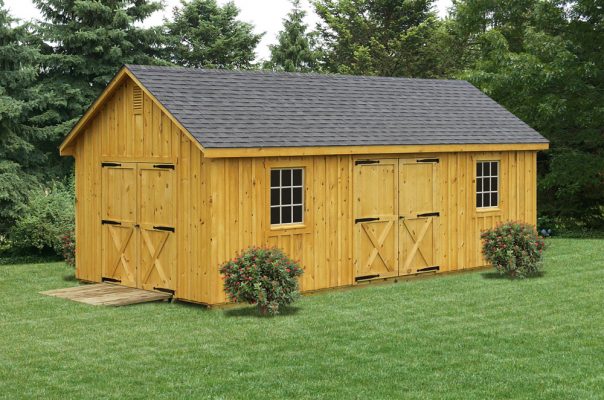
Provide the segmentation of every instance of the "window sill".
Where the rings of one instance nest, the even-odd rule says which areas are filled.
[[[268,228],[267,234],[270,236],[294,234],[304,234],[310,232],[310,225],[304,223],[301,224],[279,225],[270,225],[269,230]]]
[[[481,216],[492,214],[494,215],[502,213],[503,210],[499,207],[490,207],[488,208],[476,208],[475,211],[477,215],[483,215]]]

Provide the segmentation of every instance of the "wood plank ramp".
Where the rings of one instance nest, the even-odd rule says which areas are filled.
[[[61,298],[92,305],[117,306],[122,306],[157,301],[164,301],[172,298],[172,294],[133,288],[113,284],[101,283],[96,284],[90,284],[67,288],[40,292],[40,294]]]

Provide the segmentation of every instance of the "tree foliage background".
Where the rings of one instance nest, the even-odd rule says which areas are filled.
[[[551,150],[539,155],[539,212],[543,223],[567,228],[604,229],[604,7],[600,0],[454,0],[447,19],[438,18],[432,0],[310,0],[321,21],[315,28],[306,25],[300,0],[295,0],[267,60],[257,60],[255,50],[261,38],[252,25],[239,19],[239,11],[233,3],[218,4],[216,0],[184,0],[159,27],[145,27],[146,18],[164,6],[157,0],[34,0],[42,15],[41,21],[15,21],[0,0],[0,251],[11,244],[11,233],[18,225],[20,238],[34,235],[23,230],[27,214],[48,215],[49,225],[57,215],[32,210],[32,206],[50,203],[39,198],[71,193],[72,160],[58,157],[57,147],[62,139],[121,66],[126,63],[178,65],[211,68],[268,69],[284,71],[306,71],[369,75],[467,79],[552,141]]]

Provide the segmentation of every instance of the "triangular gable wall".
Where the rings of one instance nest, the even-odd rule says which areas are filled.
[[[203,152],[203,147],[128,70],[125,66],[116,75],[103,92],[74,127],[60,146],[60,155],[74,155],[74,144],[80,135],[90,130],[95,121],[100,125],[97,129],[103,137],[101,156],[140,157],[160,158],[169,156],[169,152],[176,148],[169,136],[174,136],[178,130],[187,137]]]

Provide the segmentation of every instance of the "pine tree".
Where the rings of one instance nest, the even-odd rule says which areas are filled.
[[[165,33],[168,39],[168,58],[175,64],[190,67],[223,68],[250,68],[255,58],[255,49],[260,41],[263,34],[253,34],[253,25],[238,20],[239,10],[232,1],[220,7],[215,0],[194,0],[188,1],[182,0],[181,8],[175,8],[173,20],[165,22]]]
[[[46,150],[56,153],[56,148],[60,141],[98,95],[121,66],[126,63],[141,64],[156,64],[161,62],[158,58],[162,40],[161,30],[157,28],[143,28],[139,25],[156,11],[161,9],[161,3],[155,0],[33,0],[44,18],[37,27],[38,33],[43,41],[42,50],[44,55],[41,79],[45,105],[36,121],[39,127],[43,127],[47,139]],[[54,163],[61,163],[57,158]]]
[[[10,16],[4,6],[4,1],[0,0],[0,236],[18,215],[19,208],[25,204],[30,189],[37,185],[38,177],[42,174],[45,157],[36,147],[37,132],[30,124],[30,120],[37,106],[37,95],[34,87],[37,76],[39,56],[38,48],[32,43],[33,39],[28,25],[19,25],[17,21]]]
[[[299,72],[316,71],[319,67],[320,52],[316,48],[316,40],[315,35],[307,33],[308,27],[303,21],[306,14],[302,9],[300,4],[300,0],[292,0],[293,7],[291,11],[283,22],[283,30],[278,33],[278,44],[269,46],[271,54],[270,61],[265,64],[265,67],[273,69],[291,72]]]

